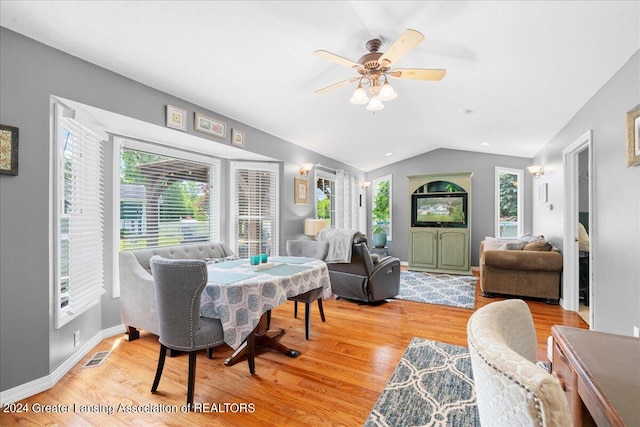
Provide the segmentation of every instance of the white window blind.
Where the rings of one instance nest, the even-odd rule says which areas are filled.
[[[56,134],[54,174],[55,202],[57,206],[54,214],[56,242],[55,271],[56,295],[56,328],[60,327],[99,302],[101,296],[104,292],[103,243],[104,239],[104,219],[103,150],[102,143],[98,135],[72,118],[73,113],[56,105]]]
[[[242,258],[246,258],[251,255],[265,253],[273,256],[278,255],[278,237],[279,229],[278,220],[279,216],[278,211],[279,202],[278,191],[278,164],[231,162],[231,179],[232,201],[230,217],[233,230],[231,238],[232,247],[237,255]]]
[[[155,150],[148,144],[145,150],[125,147],[121,151],[120,198],[120,250],[126,250],[177,245],[217,240],[218,208],[217,184],[218,162],[203,157],[198,161],[192,159],[193,155],[185,153],[167,153],[159,148]]]

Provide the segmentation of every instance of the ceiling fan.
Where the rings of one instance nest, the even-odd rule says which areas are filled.
[[[323,94],[357,81],[359,82],[358,86],[349,102],[358,105],[367,104],[367,109],[374,111],[384,109],[383,101],[387,101],[397,98],[396,92],[389,83],[389,77],[397,79],[436,81],[440,80],[447,74],[445,69],[429,69],[399,68],[391,70],[390,67],[397,62],[424,40],[424,36],[418,31],[408,28],[393,44],[386,52],[378,52],[382,42],[382,38],[375,38],[366,42],[366,47],[369,52],[364,55],[356,62],[324,50],[318,50],[312,53],[318,57],[356,70],[360,75],[340,82],[316,91],[317,94]],[[369,87],[369,95],[363,85]]]

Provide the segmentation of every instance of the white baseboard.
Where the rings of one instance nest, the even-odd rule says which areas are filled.
[[[95,335],[85,343],[49,375],[7,390],[0,393],[0,406],[16,402],[52,388],[67,373],[85,356],[103,340],[125,332],[126,327],[122,324],[101,331]]]

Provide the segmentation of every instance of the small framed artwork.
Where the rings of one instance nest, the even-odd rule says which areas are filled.
[[[633,109],[626,113],[627,139],[627,167],[640,165],[640,103],[633,108]]]
[[[244,148],[244,139],[245,137],[244,132],[237,131],[236,129],[232,129],[232,132],[231,145],[236,146],[242,148]]]
[[[539,203],[545,203],[548,201],[547,188],[547,183],[542,183],[538,185],[538,199]]]
[[[307,205],[309,201],[309,180],[307,179],[295,177],[294,180],[294,203],[298,205]]]
[[[195,113],[195,130],[215,136],[222,138],[225,138],[226,132],[226,127],[225,123],[221,122],[209,117],[203,115],[199,113]]]
[[[167,104],[166,109],[166,126],[177,130],[186,131],[186,110],[181,109]]]
[[[11,175],[18,176],[18,128],[4,125],[0,125],[0,174]]]

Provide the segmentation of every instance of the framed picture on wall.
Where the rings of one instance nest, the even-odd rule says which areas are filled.
[[[215,136],[222,138],[225,138],[226,132],[226,124],[222,122],[195,112],[195,117],[194,124],[195,130]]]
[[[633,108],[633,109],[626,113],[627,139],[627,167],[640,165],[640,104]]]
[[[4,125],[0,125],[0,174],[11,175],[18,176],[18,128]]]
[[[232,129],[232,132],[231,145],[236,146],[242,148],[244,148],[244,141],[245,137],[244,132],[241,132],[235,129]]]
[[[167,104],[166,109],[166,126],[177,130],[186,131],[186,110],[181,109]]]
[[[294,203],[300,205],[307,205],[309,201],[309,180],[307,179],[295,177],[294,180]]]

